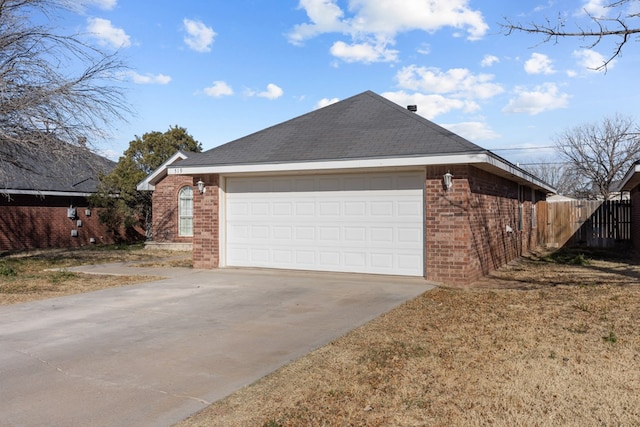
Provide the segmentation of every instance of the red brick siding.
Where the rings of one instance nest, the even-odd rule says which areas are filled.
[[[206,190],[204,194],[200,194],[197,190],[194,193],[194,226],[193,249],[193,262],[194,268],[217,268],[219,264],[219,178],[217,174],[193,178],[194,186],[198,179],[202,179],[206,186]]]
[[[433,166],[426,167],[425,198],[425,265],[426,279],[451,284],[466,285],[536,247],[536,234],[532,228],[531,210],[533,193],[529,187],[520,192],[517,183],[466,165],[449,167]],[[202,196],[196,191],[194,195],[194,222],[193,259],[195,268],[218,268],[220,253],[219,240],[219,175],[201,177],[208,189]],[[442,177],[449,170],[454,176],[454,185],[449,191],[445,191],[442,184]],[[518,206],[523,203],[523,230],[518,229]],[[177,189],[171,203],[176,206]],[[535,200],[542,200],[544,196],[538,193]],[[193,177],[191,182],[194,186],[199,177]]]
[[[50,196],[42,197],[26,195],[12,195],[10,201],[3,194],[0,198],[0,252],[47,248],[69,248],[89,245],[91,237],[95,239],[96,244],[108,244],[124,239],[124,235],[115,236],[109,233],[106,227],[99,221],[99,209],[90,209],[90,216],[85,215],[89,205],[85,198],[79,197],[68,197]],[[77,219],[82,221],[81,227],[77,225],[77,221],[67,218],[67,210],[71,204],[76,207]],[[73,238],[70,230],[77,230],[78,236]]]
[[[518,184],[470,166],[456,166],[452,167],[430,166],[427,171],[425,206],[426,219],[425,250],[426,278],[430,280],[452,284],[466,285],[507,263],[536,246],[536,235],[532,231],[531,222],[532,190],[527,188],[524,193],[522,230],[518,230]],[[449,170],[454,176],[454,184],[449,191],[445,191],[442,184],[442,177]],[[507,226],[511,228],[511,232],[507,231]]]
[[[194,202],[199,194],[193,178],[188,176],[174,175],[168,175],[157,184],[153,193],[152,198],[153,213],[152,218],[152,240],[159,242],[192,242],[192,237],[186,237],[178,236],[178,198],[180,189],[186,186],[192,186],[194,190]]]

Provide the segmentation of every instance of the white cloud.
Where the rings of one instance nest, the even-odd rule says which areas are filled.
[[[448,124],[442,124],[440,125],[463,137],[471,141],[488,140],[499,138],[501,136],[490,128],[486,123],[480,122],[460,122],[462,123]]]
[[[529,74],[544,74],[546,75],[555,73],[555,70],[553,69],[552,62],[547,55],[542,54],[538,53],[532,53],[531,58],[526,61],[524,65],[525,71]]]
[[[547,4],[542,4],[535,7],[534,7],[533,11],[536,12],[541,12],[547,9],[553,8],[554,6],[554,0],[548,0]]]
[[[611,2],[610,0],[586,0],[580,10],[576,12],[576,15],[581,15],[585,13],[596,18],[602,18],[607,16],[611,8],[607,7]]]
[[[124,30],[113,26],[110,20],[99,18],[87,18],[87,30],[93,37],[97,39],[98,43],[103,46],[109,46],[115,48],[129,47],[131,45],[130,38]]]
[[[117,0],[90,0],[86,1],[87,6],[88,5],[94,5],[104,10],[110,10],[114,9],[117,4]]]
[[[500,62],[500,60],[497,56],[491,55],[485,55],[480,63],[481,67],[489,67],[495,64]]]
[[[405,0],[349,0],[348,11],[351,15],[347,16],[336,0],[300,0],[298,8],[306,10],[309,22],[296,25],[288,35],[288,41],[299,46],[306,40],[325,33],[337,33],[351,36],[351,43],[340,41],[336,48],[332,50],[332,54],[341,53],[349,46],[363,48],[363,40],[384,40],[384,46],[394,44],[397,33],[417,30],[431,33],[449,26],[458,32],[465,29],[468,39],[475,40],[482,38],[489,29],[480,11],[473,10],[468,6],[469,0],[413,0],[409,2]],[[359,53],[340,56],[355,61],[359,59],[371,62],[371,51],[367,55]],[[386,55],[378,55],[378,60],[395,61],[398,53],[390,50]]]
[[[100,155],[114,161],[118,161],[119,157],[123,154],[122,153],[112,149],[100,149],[96,152]]]
[[[390,50],[386,48],[386,44],[380,43],[374,45],[369,43],[355,43],[349,45],[341,41],[337,41],[331,48],[330,53],[334,56],[347,62],[361,62],[365,63],[382,62],[390,62],[397,61],[398,54],[398,50]]]
[[[494,76],[490,74],[473,74],[470,70],[462,68],[449,69],[445,73],[438,68],[432,67],[419,67],[415,65],[410,65],[399,70],[396,77],[401,88],[424,92],[428,92],[444,94],[451,94],[456,97],[487,99],[502,93],[505,90],[500,85],[492,82]]]
[[[472,10],[468,6],[469,0],[414,0],[410,2],[403,0],[350,0],[349,5],[350,10],[358,11],[351,22],[352,27],[360,32],[371,33],[394,34],[407,31],[420,30],[431,33],[445,27],[451,27],[458,30],[466,29],[468,38],[474,40],[482,38],[489,28],[482,16],[481,12]]]
[[[131,79],[134,83],[139,84],[160,84],[162,85],[167,84],[171,81],[171,77],[163,74],[158,74],[154,75],[149,73],[143,75],[138,73],[134,71],[130,71],[124,74]]]
[[[339,98],[323,98],[315,105],[314,110],[322,108],[335,103],[339,102]]]
[[[578,60],[579,65],[590,70],[596,72],[605,70],[597,70],[598,68],[603,67],[606,61],[605,57],[599,53],[591,49],[584,49],[582,50],[574,51],[572,55]],[[607,68],[610,69],[614,66],[616,61],[613,60],[607,64]]]
[[[212,86],[208,87],[204,89],[204,93],[209,96],[214,97],[230,96],[234,94],[233,90],[226,82],[222,81],[214,81]]]
[[[455,110],[461,110],[467,112],[477,111],[480,107],[473,101],[448,98],[441,95],[432,94],[412,93],[408,93],[404,91],[399,91],[395,92],[387,92],[380,94],[384,97],[400,105],[406,106],[409,105],[417,105],[418,109],[417,114],[431,120],[437,116]]]
[[[272,83],[269,83],[265,91],[259,92],[254,91],[249,89],[245,91],[245,95],[249,96],[253,96],[265,98],[272,100],[274,100],[282,96],[284,92],[280,87]]]
[[[502,110],[506,113],[523,113],[531,115],[536,115],[546,111],[549,111],[567,107],[570,97],[568,94],[560,92],[557,86],[553,83],[546,83],[531,90],[522,87],[517,87],[515,90],[517,97],[509,101],[508,105]]]
[[[209,52],[211,49],[211,45],[213,42],[216,34],[212,28],[199,21],[184,18],[183,21],[184,28],[187,34],[184,38],[185,44],[191,49],[198,52]]]
[[[431,53],[431,48],[430,44],[426,43],[422,43],[420,47],[417,50],[418,53],[425,55],[427,55]]]
[[[305,10],[309,19],[312,22],[296,25],[293,30],[287,37],[292,44],[300,45],[306,40],[323,33],[334,32],[348,32],[348,24],[341,22],[344,14],[340,8],[335,2],[335,0],[300,0],[299,8]]]

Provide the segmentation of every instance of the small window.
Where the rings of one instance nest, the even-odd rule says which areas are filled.
[[[178,232],[179,236],[189,237],[193,236],[193,188],[188,186],[182,188],[179,193],[178,200],[178,209],[179,213]]]

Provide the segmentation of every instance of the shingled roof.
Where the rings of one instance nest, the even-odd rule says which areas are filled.
[[[398,105],[369,90],[360,94],[201,153],[196,154],[179,162],[166,166],[166,174],[190,175],[195,177],[212,174],[261,173],[284,173],[306,171],[350,170],[397,167],[418,167],[433,165],[467,164],[545,192],[556,192],[553,188],[530,173],[491,152],[420,116],[404,107]],[[152,175],[137,187],[142,190],[153,190]]]
[[[247,164],[366,159],[480,153],[486,150],[369,90],[344,100],[209,150],[196,156],[183,160],[180,166]]]
[[[98,155],[86,148],[60,143],[60,145],[47,150],[28,149],[24,146],[10,146],[6,144],[0,148],[0,163],[2,170],[0,177],[0,193],[13,194],[39,194],[43,195],[61,193],[84,195],[96,192],[98,183],[98,177],[100,173],[109,173],[115,166],[115,162]]]

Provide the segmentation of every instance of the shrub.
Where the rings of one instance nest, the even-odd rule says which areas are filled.
[[[9,265],[3,263],[1,264],[0,265],[0,276],[11,277],[15,276],[18,274],[17,273],[13,267]]]

